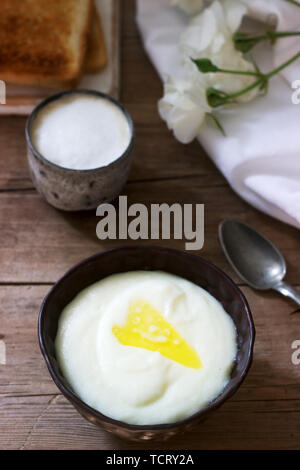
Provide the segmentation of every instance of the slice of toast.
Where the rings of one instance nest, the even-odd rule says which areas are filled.
[[[91,25],[93,3],[92,0],[0,0],[0,79],[6,82],[21,84],[26,84],[51,87],[69,87],[76,86],[82,74],[86,53],[88,33]]]
[[[87,50],[84,68],[86,73],[96,73],[107,65],[108,58],[107,55],[107,51],[104,33],[101,18],[97,8],[94,3],[93,10],[93,15],[91,27],[89,34]]]

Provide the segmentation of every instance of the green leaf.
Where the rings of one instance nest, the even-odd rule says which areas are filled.
[[[222,91],[214,88],[207,88],[206,92],[206,96],[208,103],[211,107],[217,107],[227,103],[230,101],[230,95],[225,92]]]
[[[238,32],[233,35],[234,44],[236,49],[243,53],[247,53],[248,52],[259,43],[262,39],[259,37],[252,37],[250,36],[246,33],[240,33]]]
[[[268,79],[266,79],[264,80],[265,75],[262,73],[258,65],[252,56],[251,55],[251,59],[255,68],[257,74],[262,80],[262,82],[260,86],[259,85],[259,90],[261,91],[263,95],[267,94],[268,88],[269,82],[268,84]]]
[[[219,120],[215,115],[211,113],[207,113],[207,114],[214,122],[217,127],[223,135],[225,137],[226,137],[226,133],[222,125]]]
[[[261,90],[262,95],[266,95],[268,91],[269,85],[269,84],[268,80],[264,80],[266,81],[263,81],[259,88],[260,92]]]
[[[198,68],[200,72],[205,73],[209,73],[213,72],[214,73],[219,71],[219,68],[214,64],[213,64],[211,60],[206,58],[198,59],[192,59],[194,58],[190,59],[193,61]]]

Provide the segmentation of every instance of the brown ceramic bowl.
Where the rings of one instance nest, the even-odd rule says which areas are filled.
[[[39,336],[40,346],[52,378],[63,394],[86,419],[123,438],[134,440],[146,440],[155,439],[164,440],[180,432],[184,432],[188,429],[196,425],[214,411],[236,392],[246,376],[252,361],[255,331],[251,313],[245,297],[229,277],[211,263],[197,256],[174,250],[164,248],[142,247],[122,247],[97,254],[83,261],[71,269],[56,283],[43,302],[39,317]],[[80,291],[92,284],[114,273],[127,272],[133,270],[160,270],[180,276],[204,288],[220,302],[233,320],[237,329],[238,347],[237,358],[232,371],[230,380],[221,394],[200,411],[184,420],[170,424],[145,426],[127,424],[112,419],[91,408],[75,395],[60,371],[55,355],[54,343],[57,332],[58,320],[63,309]]]

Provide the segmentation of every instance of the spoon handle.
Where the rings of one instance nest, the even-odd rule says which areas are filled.
[[[300,306],[300,293],[293,288],[292,286],[287,283],[283,281],[281,281],[281,282],[274,286],[273,289],[279,292],[283,295],[290,298],[295,301],[298,306]]]

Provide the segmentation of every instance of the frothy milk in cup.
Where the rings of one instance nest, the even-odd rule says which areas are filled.
[[[131,130],[127,117],[121,109],[111,101],[105,98],[80,94],[73,96],[67,96],[50,103],[40,111],[33,124],[31,134],[33,144],[40,154],[49,161],[64,168],[79,170],[88,170],[106,166],[121,157],[128,147],[131,139]]]

